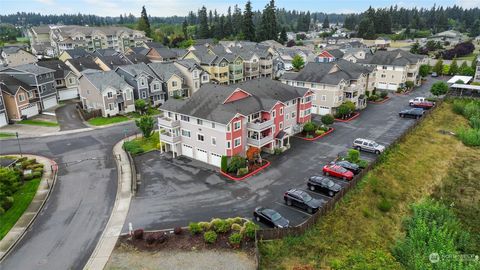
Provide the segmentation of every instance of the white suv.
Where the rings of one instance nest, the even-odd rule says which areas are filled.
[[[358,150],[361,151],[365,151],[372,152],[376,154],[380,154],[381,153],[385,150],[385,146],[379,144],[372,140],[365,139],[361,138],[358,138],[354,140],[353,144],[353,148]]]

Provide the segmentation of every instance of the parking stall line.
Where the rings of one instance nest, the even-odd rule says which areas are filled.
[[[312,216],[313,215],[306,212],[302,211],[298,209],[293,206],[289,206],[283,203],[275,202],[275,204],[282,206],[285,208],[292,210],[297,212],[308,216]]]

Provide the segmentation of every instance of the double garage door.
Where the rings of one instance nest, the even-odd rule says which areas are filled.
[[[68,100],[78,98],[78,88],[74,87],[76,88],[70,88],[58,91],[59,99],[60,100]]]
[[[207,163],[208,163],[215,166],[220,167],[221,161],[221,156],[217,154],[213,153],[208,154],[208,151],[201,149],[195,149],[191,146],[186,144],[182,144],[182,155]]]
[[[0,127],[2,127],[8,124],[6,114],[4,113],[0,113]]]
[[[377,88],[381,89],[390,90],[396,91],[398,87],[398,85],[397,84],[389,83],[378,83]]]
[[[35,104],[32,104],[28,107],[21,109],[21,113],[22,117],[24,115],[28,117],[26,118],[29,118],[38,114],[39,112],[38,106],[37,103],[33,103]]]
[[[43,105],[44,109],[48,109],[53,107],[57,105],[57,100],[56,96],[52,96],[54,97],[47,98],[43,100]]]

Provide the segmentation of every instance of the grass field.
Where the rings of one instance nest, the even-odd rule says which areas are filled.
[[[466,120],[461,116],[454,114],[451,109],[451,104],[443,103],[430,119],[424,122],[400,144],[396,146],[385,155],[379,165],[364,177],[357,187],[348,193],[337,206],[317,223],[315,227],[299,237],[287,237],[281,240],[262,242],[259,247],[261,254],[260,269],[331,269],[403,269],[393,256],[391,250],[397,240],[401,239],[405,236],[401,222],[410,215],[410,205],[439,191],[439,187],[450,195],[438,195],[448,202],[457,199],[458,193],[465,185],[475,187],[473,197],[462,202],[456,211],[464,213],[463,221],[478,230],[479,209],[478,164],[480,149],[466,147],[454,136],[440,134],[439,130],[456,130],[459,126],[467,125]],[[464,184],[463,177],[470,177],[468,182]],[[463,169],[461,164],[471,164]],[[468,212],[465,208],[471,208]]]
[[[4,132],[0,132],[0,138],[8,138],[15,137],[15,134],[14,133]]]
[[[127,142],[126,141],[124,146],[126,150],[133,154],[138,154],[147,152],[158,149],[159,143],[159,135],[158,131],[154,132],[150,138],[146,139],[142,137],[137,138]]]
[[[459,60],[466,60],[473,61],[475,58],[476,60],[477,54],[478,53],[471,53],[467,55],[462,57],[456,58]]]
[[[18,191],[13,194],[14,202],[13,206],[0,216],[0,239],[4,239],[3,238],[15,224],[28,207],[35,195],[38,188],[40,182],[40,178],[37,178],[26,182]]]
[[[28,120],[24,120],[17,122],[18,124],[33,125],[37,126],[52,127],[56,127],[60,125],[56,122],[40,120],[34,120],[26,119]]]
[[[99,117],[93,118],[88,120],[88,123],[95,126],[100,126],[112,124],[116,123],[123,122],[130,120],[131,119],[125,116],[114,116],[112,117]]]

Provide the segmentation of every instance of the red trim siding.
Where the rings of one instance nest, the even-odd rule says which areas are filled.
[[[225,101],[224,104],[231,102],[232,102],[246,98],[250,96],[248,93],[240,89],[236,89]]]
[[[226,133],[226,139],[231,142],[231,149],[227,149],[227,156],[240,155],[243,153],[244,146],[246,143],[246,138],[244,138],[243,133],[243,132],[245,128],[243,121],[244,117],[239,116],[241,117],[236,117],[232,119],[230,123],[231,127],[231,131]],[[241,121],[241,127],[240,129],[235,131],[234,128],[234,123],[238,121]],[[234,140],[240,137],[241,139],[241,145],[237,147],[234,146]]]
[[[275,115],[274,122],[275,126],[274,139],[280,131],[280,122],[284,122],[284,112],[283,115],[280,115],[280,108],[284,108],[284,105],[280,103],[277,103],[273,108],[271,112],[275,111]],[[283,126],[282,131],[284,127],[285,128],[284,123]]]

